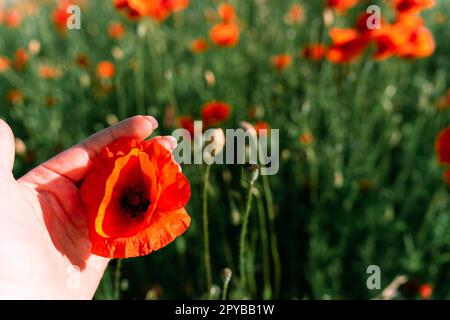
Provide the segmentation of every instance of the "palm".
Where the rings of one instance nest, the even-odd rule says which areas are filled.
[[[157,125],[153,118],[145,117],[134,117],[96,134],[82,143],[75,146],[32,170],[28,174],[16,181],[9,170],[0,170],[0,218],[2,222],[0,226],[0,298],[28,298],[85,299],[92,298],[108,263],[109,259],[90,254],[91,245],[88,234],[86,214],[79,193],[79,184],[89,170],[92,159],[106,144],[119,137],[132,136],[145,139]],[[173,149],[173,141],[164,137],[158,137],[167,148]],[[5,125],[0,130],[0,135],[5,134]]]

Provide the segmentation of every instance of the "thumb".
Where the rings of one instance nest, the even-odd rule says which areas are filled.
[[[7,123],[0,118],[0,171],[7,172],[11,172],[13,168],[15,152],[15,145],[13,132]]]

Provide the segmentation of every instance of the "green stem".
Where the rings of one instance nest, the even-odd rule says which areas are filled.
[[[274,290],[274,294],[275,298],[279,298],[281,287],[281,261],[278,250],[276,231],[274,226],[275,214],[273,206],[273,200],[269,182],[268,178],[265,174],[262,177],[265,196],[268,213],[270,227],[269,225],[270,232],[271,244],[271,250],[274,262],[274,273],[275,277]]]
[[[264,289],[263,296],[264,299],[271,299],[272,295],[270,268],[270,253],[268,237],[268,232],[265,213],[263,201],[262,197],[260,195],[256,197],[257,210],[259,214],[260,226],[260,233],[262,245],[263,274]]]
[[[250,184],[248,188],[247,199],[245,210],[243,217],[242,227],[241,231],[240,240],[240,244],[239,248],[240,252],[239,257],[240,268],[241,288],[243,297],[245,297],[246,282],[245,261],[244,255],[245,251],[245,245],[248,226],[250,212],[251,210],[252,194],[252,190],[254,182],[250,182]]]
[[[121,291],[120,287],[120,283],[122,264],[122,259],[118,259],[117,262],[114,275],[114,287],[115,291],[114,296],[116,300],[119,300],[121,295],[120,291]]]
[[[207,165],[204,176],[203,192],[202,196],[203,200],[203,231],[204,253],[204,260],[206,275],[207,291],[209,295],[212,285],[212,276],[211,265],[210,250],[209,237],[208,220],[208,216],[207,197],[209,180],[211,165]]]
[[[229,285],[230,279],[226,279],[225,278],[224,283],[222,294],[222,300],[226,300],[227,298],[228,289]]]

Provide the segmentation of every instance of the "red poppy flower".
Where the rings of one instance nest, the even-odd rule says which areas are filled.
[[[436,46],[432,33],[424,26],[418,26],[415,28],[407,31],[407,41],[403,45],[398,48],[397,53],[398,57],[409,58],[425,58],[430,56],[434,53]]]
[[[189,0],[162,0],[165,1],[172,12],[176,12],[181,11],[187,8],[189,4]]]
[[[400,13],[416,13],[421,11],[422,10],[430,8],[434,6],[435,4],[435,0],[393,0],[393,5],[396,11]]]
[[[128,1],[129,0],[114,0],[114,5],[117,10],[122,10],[127,14],[128,18],[133,19],[140,17],[140,13],[130,7]]]
[[[26,49],[22,48],[18,48],[15,52],[14,57],[14,67],[18,70],[22,70],[28,61],[28,53]]]
[[[450,188],[450,170],[446,170],[443,175],[443,178],[448,188]]]
[[[107,79],[113,77],[115,73],[115,65],[108,61],[102,61],[97,65],[96,69],[96,73],[99,78]]]
[[[77,54],[77,56],[75,58],[75,63],[84,68],[86,68],[88,67],[90,63],[89,59],[86,55],[79,53],[81,54]]]
[[[428,283],[421,284],[418,290],[419,294],[422,299],[428,299],[432,296],[433,290],[432,286]]]
[[[4,21],[6,26],[7,26],[10,28],[16,28],[20,26],[22,19],[20,14],[18,10],[12,9],[10,10],[8,10],[5,14]]]
[[[4,56],[0,56],[0,73],[6,72],[10,67],[10,62],[8,58]]]
[[[357,4],[359,0],[326,0],[326,6],[335,10],[343,12],[351,8]]]
[[[341,29],[333,28],[330,32],[330,36],[333,42],[327,54],[327,58],[334,63],[343,63],[350,62],[356,59],[362,55],[364,51],[370,43],[371,38],[368,34],[360,32],[356,29]]]
[[[289,24],[298,23],[299,23],[303,20],[304,16],[304,10],[302,5],[298,4],[293,4],[290,8],[288,12],[286,14],[284,18],[285,22]]]
[[[239,39],[239,29],[236,23],[219,23],[212,27],[210,31],[210,37],[213,42],[218,46],[223,47],[233,47],[238,43]]]
[[[189,4],[189,0],[127,0],[126,3],[122,0],[115,0],[116,8],[121,9],[123,8],[129,10],[129,15],[147,16],[152,18],[157,21],[163,21],[173,12],[179,11],[185,9]]]
[[[167,18],[170,13],[170,9],[162,3],[165,1],[157,0],[128,0],[129,7],[139,13],[140,16],[148,16],[152,18],[157,21],[162,21]]]
[[[194,120],[191,116],[187,115],[183,116],[181,116],[177,118],[180,127],[186,130],[190,133],[191,139],[194,135]]]
[[[439,162],[443,163],[450,164],[450,126],[441,130],[438,134],[435,143],[435,149],[437,153]]]
[[[291,55],[287,54],[279,54],[281,55],[277,55],[271,58],[271,63],[273,67],[279,71],[281,71],[285,69],[292,63],[292,59]]]
[[[314,61],[320,61],[326,56],[328,48],[324,45],[319,43],[318,44],[314,44],[308,45],[303,48],[300,55],[306,59]]]
[[[125,32],[125,29],[122,23],[120,22],[112,22],[108,27],[108,32],[109,36],[113,39],[118,39],[122,38]]]
[[[270,127],[268,123],[264,121],[261,121],[257,122],[253,125],[255,130],[259,136],[260,133],[261,134],[266,134],[270,132]],[[261,130],[263,131],[260,131]],[[264,131],[265,130],[267,131]]]
[[[236,18],[236,16],[235,9],[233,5],[229,3],[224,3],[219,6],[218,11],[219,18],[223,21],[221,22],[227,23],[234,22]]]
[[[58,29],[59,31],[63,31],[67,29],[67,20],[70,16],[69,12],[68,14],[67,12],[67,8],[70,3],[65,2],[61,5],[60,5],[54,10],[53,15],[53,21],[55,25]]]
[[[424,58],[432,55],[435,49],[435,44],[433,36],[429,30],[425,27],[422,19],[418,16],[410,14],[403,14],[398,16],[396,21],[392,24],[383,24],[383,27],[379,30],[374,30],[371,36],[376,45],[377,49],[374,57],[378,60],[384,59],[394,55],[404,58]]]
[[[114,7],[115,5],[116,9],[124,9],[128,7],[128,0],[115,0],[113,1],[114,3]]]
[[[231,107],[227,103],[219,101],[215,101],[207,103],[203,106],[202,111],[202,120],[205,127],[215,126],[226,120],[230,115],[231,111]]]
[[[205,39],[201,38],[200,38],[193,40],[191,44],[191,48],[192,52],[197,53],[201,53],[205,52],[208,48],[208,43]]]
[[[92,252],[97,255],[113,258],[122,258],[146,255],[167,245],[186,230],[190,223],[190,218],[184,208],[190,197],[190,188],[188,180],[181,172],[171,153],[157,142],[152,140],[142,142],[134,138],[121,138],[106,146],[95,159],[92,167],[81,187],[81,196],[88,211],[89,233],[92,244]]]
[[[304,145],[308,145],[312,143],[314,141],[314,137],[309,133],[302,133],[299,137],[299,141]]]
[[[45,64],[40,64],[37,69],[39,76],[44,79],[48,79],[46,80],[57,78],[61,76],[61,72],[53,67],[49,65]]]
[[[24,98],[24,96],[20,90],[13,89],[9,91],[8,91],[6,95],[6,101],[13,105],[19,104],[23,102]]]
[[[441,97],[436,103],[436,106],[439,111],[443,111],[449,109],[450,107],[450,89],[449,89],[446,94]]]

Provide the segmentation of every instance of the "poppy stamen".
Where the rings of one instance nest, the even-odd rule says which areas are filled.
[[[150,200],[147,197],[142,189],[138,187],[128,187],[123,190],[119,199],[119,203],[122,210],[133,218],[135,218],[148,210],[150,204]]]

